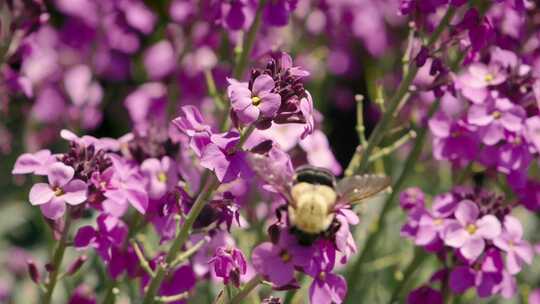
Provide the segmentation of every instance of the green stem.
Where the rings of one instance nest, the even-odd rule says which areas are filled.
[[[400,282],[393,291],[389,302],[387,303],[391,304],[397,302],[402,292],[405,288],[408,283],[409,283],[412,276],[416,271],[427,259],[427,255],[425,251],[421,248],[417,247],[414,252],[414,256],[412,261],[408,265],[404,272],[402,280]]]
[[[262,282],[262,277],[259,275],[254,276],[251,280],[247,282],[237,295],[233,297],[229,303],[232,304],[239,304],[245,298]]]
[[[212,98],[214,102],[214,103],[219,111],[223,111],[225,109],[226,105],[225,101],[223,99],[219,93],[216,87],[215,81],[211,70],[205,70],[204,73],[207,87],[208,93]]]
[[[247,66],[248,60],[255,42],[256,37],[260,27],[261,26],[262,14],[267,0],[260,0],[259,4],[257,8],[255,17],[253,22],[248,31],[247,35],[243,41],[242,48],[237,60],[235,67],[233,71],[233,78],[237,79],[241,78]],[[225,103],[224,114],[220,123],[220,130],[225,131],[228,127],[229,122],[228,118],[228,114],[230,109],[230,103]]]
[[[150,282],[143,301],[143,304],[147,304],[154,303],[156,294],[161,283],[165,277],[167,270],[167,265],[170,265],[175,259],[178,253],[189,237],[189,233],[196,219],[206,204],[208,200],[219,186],[219,182],[213,174],[211,180],[206,188],[197,198],[194,204],[190,210],[178,235],[173,242],[169,250],[165,260],[166,264],[158,266],[155,275]]]
[[[373,233],[369,234],[364,245],[364,248],[352,267],[352,270],[347,274],[349,286],[356,287],[360,277],[362,266],[376,245],[375,243],[378,238],[384,229],[385,222],[384,218],[391,208],[392,203],[399,192],[405,181],[413,171],[414,167],[420,156],[424,146],[424,142],[427,135],[427,127],[422,127],[419,131],[413,148],[407,158],[403,169],[400,175],[392,186],[392,191],[384,203],[379,215],[376,220],[375,225],[378,228]],[[436,100],[431,107],[428,114],[428,118],[432,116],[438,108],[439,104],[439,100]],[[352,289],[353,292],[350,293],[349,300],[360,298],[355,296],[360,291],[357,289]]]
[[[219,181],[216,176],[212,174],[209,182],[205,189],[198,195],[194,203],[186,217],[184,223],[167,254],[164,265],[158,265],[155,275],[150,282],[143,301],[143,304],[155,303],[155,297],[162,282],[165,277],[167,272],[177,259],[178,253],[187,241],[193,225],[206,204],[220,185]],[[241,149],[243,145],[255,129],[255,125],[249,125],[242,133],[238,143],[235,147],[233,152]]]
[[[46,291],[42,303],[47,304],[52,303],[52,298],[55,287],[57,283],[60,270],[65,251],[67,247],[67,239],[71,222],[71,218],[68,211],[66,211],[64,229],[62,233],[61,237],[54,251],[52,260],[51,264],[52,266],[52,270],[49,274],[49,282],[45,285]]]
[[[395,112],[399,105],[407,95],[410,86],[415,78],[418,71],[418,68],[414,62],[410,62],[408,66],[407,72],[401,82],[396,92],[389,101],[389,104],[382,118],[377,125],[370,136],[368,144],[365,150],[363,151],[361,161],[354,171],[356,173],[362,173],[366,171],[369,164],[370,155],[379,144],[395,116]],[[440,36],[449,24],[455,14],[456,10],[451,6],[450,6],[440,23],[430,37],[426,47],[430,48],[438,40]]]

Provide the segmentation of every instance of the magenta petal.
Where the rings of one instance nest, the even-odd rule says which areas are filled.
[[[500,235],[501,231],[501,225],[499,221],[495,216],[491,215],[487,215],[479,219],[476,223],[477,229],[476,234],[483,237],[487,239],[493,239]]]
[[[134,208],[142,214],[145,214],[148,206],[148,197],[146,193],[146,192],[138,190],[132,189],[129,189],[125,190],[127,200]]]
[[[77,205],[82,203],[86,201],[87,197],[87,187],[86,183],[81,180],[73,180],[66,185],[65,185],[63,189],[65,194],[60,197],[67,203],[71,205]]]
[[[462,200],[464,201],[460,202],[455,212],[455,216],[458,221],[464,226],[471,223],[474,223],[477,218],[479,214],[479,212],[478,208],[475,203],[469,200]]]
[[[46,217],[53,220],[56,220],[62,217],[65,212],[66,208],[65,204],[62,200],[55,198],[53,198],[49,203],[41,205],[40,207],[43,214]]]
[[[30,191],[29,196],[29,200],[32,205],[41,205],[51,201],[54,196],[54,192],[53,191],[48,184],[44,183],[36,183],[38,184],[34,184]]]
[[[475,275],[473,271],[469,267],[463,266],[459,266],[452,271],[450,275],[450,286],[453,291],[457,293],[462,293],[464,292],[475,284]]]
[[[74,243],[75,247],[87,247],[90,243],[96,236],[96,232],[94,228],[91,226],[84,226],[80,228],[79,229],[74,238]]]
[[[56,162],[50,166],[48,173],[49,184],[53,186],[59,186],[61,187],[67,184],[73,177],[75,172],[73,168],[64,164],[60,162]]]

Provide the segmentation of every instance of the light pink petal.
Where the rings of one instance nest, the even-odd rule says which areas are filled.
[[[448,223],[443,234],[443,238],[446,245],[453,247],[458,248],[464,245],[465,243],[470,237],[469,233],[456,221],[452,223]]]
[[[60,218],[64,215],[66,208],[66,207],[63,201],[59,199],[55,198],[48,203],[40,206],[42,212],[44,216],[50,219],[55,220],[59,219]]]
[[[269,91],[273,89],[275,85],[274,81],[271,76],[267,75],[268,74],[264,74],[259,76],[254,80],[253,86],[253,90],[254,94],[258,96],[259,93],[265,91]]]
[[[236,112],[236,113],[241,121],[247,124],[249,124],[255,121],[259,118],[260,111],[258,107],[251,105],[246,108],[240,111]]]
[[[482,253],[485,247],[485,243],[483,239],[481,238],[469,238],[469,240],[465,242],[465,243],[460,249],[461,254],[466,258],[472,261],[476,260]]]
[[[259,97],[261,98],[261,102],[258,106],[263,116],[269,118],[273,118],[279,109],[281,105],[281,98],[279,94],[271,93],[261,93]]]
[[[64,164],[60,162],[56,162],[50,166],[48,172],[48,176],[49,184],[57,187],[61,187],[65,185],[73,178],[74,174],[74,169],[71,167]]]
[[[482,141],[485,144],[489,146],[495,145],[503,139],[504,139],[504,131],[503,126],[497,123],[494,123],[489,125],[482,129],[481,135]]]
[[[501,224],[495,216],[491,215],[487,215],[479,219],[476,223],[477,229],[476,234],[483,237],[487,239],[493,239],[501,234]]]
[[[67,203],[71,205],[77,205],[82,203],[86,201],[87,197],[87,187],[86,183],[81,180],[76,180],[69,182],[63,189],[65,194],[60,197]]]
[[[523,228],[521,222],[516,218],[512,216],[508,215],[507,215],[504,220],[504,230],[510,235],[512,239],[516,240],[520,240],[522,238],[523,234]]]
[[[513,275],[514,275],[520,272],[522,267],[522,263],[520,262],[518,258],[514,252],[509,252],[506,258],[506,267],[509,273]]]
[[[15,163],[14,167],[12,171],[12,174],[26,174],[34,172],[36,168],[40,166],[40,163],[33,154],[27,153],[25,153],[18,157]]]
[[[523,118],[515,114],[510,112],[505,112],[507,113],[503,114],[500,120],[501,123],[504,127],[506,129],[513,132],[516,132],[521,130],[523,126]]]
[[[32,205],[41,205],[47,203],[52,200],[54,196],[54,192],[47,183],[38,183],[34,184],[30,191],[29,196],[29,200]]]
[[[437,235],[436,230],[431,226],[420,226],[417,232],[415,239],[415,244],[421,246],[427,245],[433,241]]]
[[[533,260],[534,256],[534,252],[532,247],[529,243],[525,242],[522,242],[522,243],[515,245],[514,250],[515,254],[518,256],[528,264],[531,264]]]
[[[162,170],[161,166],[161,162],[158,159],[152,158],[143,161],[141,165],[141,170],[146,173],[150,175],[154,175],[161,171]]]
[[[103,208],[105,212],[112,215],[116,217],[120,217],[124,215],[125,214],[127,210],[129,205],[124,201],[118,201],[110,199],[106,199],[102,204]]]
[[[470,123],[481,126],[485,126],[492,122],[494,119],[490,112],[489,114],[487,108],[485,105],[472,105],[469,110],[468,112],[467,119]]]
[[[511,250],[511,247],[507,239],[505,237],[504,239],[504,234],[494,239],[493,240],[494,245],[500,249],[507,252]]]
[[[455,216],[458,221],[464,226],[468,225],[466,224],[474,223],[477,218],[479,214],[479,212],[478,208],[475,203],[469,200],[464,200],[459,203],[459,204],[455,212]]]

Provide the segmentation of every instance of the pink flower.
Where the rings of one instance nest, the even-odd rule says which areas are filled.
[[[460,202],[455,212],[456,220],[449,221],[443,234],[443,239],[446,245],[460,249],[460,253],[466,258],[470,260],[474,260],[480,256],[484,250],[486,239],[491,240],[499,236],[501,232],[501,225],[498,219],[492,215],[486,215],[478,219],[480,213],[478,208],[475,203],[469,200],[465,200]]]
[[[274,81],[271,76],[264,74],[255,78],[252,84],[250,85],[244,82],[239,82],[233,79],[229,79],[229,85],[227,92],[230,99],[232,108],[235,112],[241,122],[248,124],[255,122],[261,116],[267,119],[273,119],[281,105],[281,99],[280,95],[273,92],[275,85]]]
[[[522,239],[523,233],[522,226],[518,219],[509,215],[504,218],[504,227],[503,231],[498,237],[493,240],[495,246],[496,246],[507,253],[506,262],[506,266],[510,274],[514,275],[520,272],[524,263],[531,264],[534,256],[532,246],[527,242]]]
[[[33,186],[30,191],[29,198],[31,205],[39,205],[45,217],[55,220],[61,217],[64,213],[66,208],[64,204],[74,205],[78,205],[86,201],[87,197],[87,187],[86,183],[78,179],[73,179],[74,173],[74,169],[58,161],[50,166],[47,174],[49,183],[38,183]]]
[[[41,150],[35,153],[25,153],[21,155],[17,158],[16,162],[12,171],[12,174],[26,174],[31,173],[37,175],[47,175],[49,166],[57,161],[55,156],[51,154],[50,150]]]

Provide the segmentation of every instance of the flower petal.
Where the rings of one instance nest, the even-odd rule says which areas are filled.
[[[476,260],[482,253],[485,247],[485,241],[481,238],[469,238],[460,249],[461,254],[466,258],[472,261]]]
[[[261,74],[263,75],[260,75],[254,80],[253,85],[253,91],[255,95],[260,97],[262,97],[258,95],[262,92],[267,92],[271,91],[274,87],[275,85],[274,81],[271,76],[270,76],[266,74]]]
[[[75,172],[73,168],[64,164],[60,162],[56,162],[50,166],[48,172],[48,176],[49,184],[54,187],[55,186],[61,187],[67,184],[73,177]]]
[[[54,197],[54,193],[50,186],[48,184],[44,183],[36,183],[38,184],[34,184],[30,191],[29,196],[30,203],[33,205],[41,205],[49,202]]]
[[[475,203],[469,200],[464,200],[459,203],[459,204],[455,212],[455,216],[458,221],[464,226],[468,224],[473,223],[477,219],[479,214],[479,210]]]
[[[476,234],[483,237],[487,239],[493,239],[500,235],[501,231],[501,224],[495,216],[491,215],[486,215],[480,219],[476,223],[477,229]]]
[[[65,202],[71,205],[77,205],[82,203],[86,201],[87,197],[87,187],[86,183],[81,180],[73,180],[63,187],[65,194],[61,196],[61,199],[65,200]]]
[[[49,203],[41,205],[40,207],[43,214],[46,217],[53,220],[56,220],[60,218],[64,215],[66,208],[65,203],[61,200],[57,198],[53,198]]]

